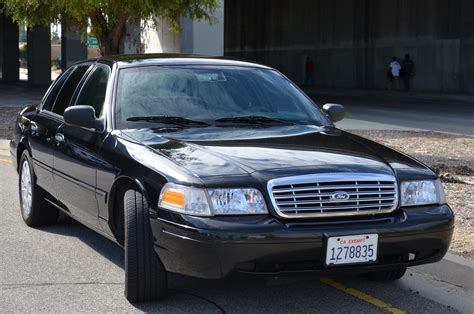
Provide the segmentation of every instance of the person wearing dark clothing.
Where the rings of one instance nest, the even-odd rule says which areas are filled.
[[[405,90],[408,91],[410,90],[410,80],[414,77],[415,73],[415,64],[411,59],[408,53],[407,55],[406,53],[404,61],[402,63],[401,72],[401,76],[404,83]]]
[[[306,57],[305,66],[305,85],[308,86],[313,86],[314,84],[314,64],[310,57]]]

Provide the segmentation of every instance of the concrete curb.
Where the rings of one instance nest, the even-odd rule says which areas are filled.
[[[412,268],[421,272],[426,273],[438,279],[468,290],[474,290],[474,260],[465,258],[448,252],[444,258],[440,262],[432,264],[417,266]]]

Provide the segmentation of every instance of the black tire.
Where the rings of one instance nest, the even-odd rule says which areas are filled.
[[[401,267],[396,269],[388,271],[384,271],[369,273],[366,274],[366,277],[371,280],[376,281],[394,281],[399,279],[403,277],[407,269],[407,267]]]
[[[36,227],[55,224],[58,220],[59,210],[45,200],[45,194],[43,190],[37,186],[32,161],[26,149],[22,154],[19,165],[19,190],[20,208],[23,220],[24,220],[25,224],[31,227]],[[26,187],[28,184],[30,188],[30,193],[21,191],[26,191]],[[23,193],[31,195],[26,200]]]
[[[127,190],[124,196],[125,247],[125,295],[129,302],[156,301],[165,297],[167,288],[167,273],[155,252],[153,246],[153,236],[151,232],[149,217],[149,208],[146,200],[142,194],[135,190]]]

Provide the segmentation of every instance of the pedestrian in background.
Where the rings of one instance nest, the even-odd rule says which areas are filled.
[[[308,86],[314,86],[314,64],[310,57],[306,57],[305,66],[305,85]]]
[[[390,64],[389,65],[390,71],[393,78],[391,81],[392,88],[394,84],[395,85],[395,89],[399,90],[399,79],[401,66],[397,59],[397,57],[392,57],[392,60]]]
[[[404,83],[405,90],[408,91],[410,90],[410,80],[414,77],[415,73],[415,64],[411,59],[409,55],[410,54],[406,54],[401,67],[400,75]]]

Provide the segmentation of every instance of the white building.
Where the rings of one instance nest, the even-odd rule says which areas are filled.
[[[124,45],[124,53],[136,53],[139,51],[146,53],[175,53],[198,54],[214,56],[222,56],[224,52],[224,8],[222,0],[221,6],[213,13],[216,20],[212,25],[207,21],[202,21],[192,20],[188,18],[182,18],[181,22],[182,28],[181,33],[177,33],[170,30],[168,24],[165,20],[159,19],[157,27],[153,27],[151,22],[142,22],[141,27],[131,26],[127,27],[127,36]]]

